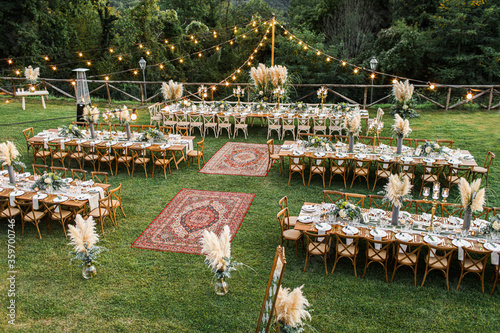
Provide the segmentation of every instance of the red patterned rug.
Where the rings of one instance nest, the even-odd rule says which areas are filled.
[[[268,153],[266,144],[255,144],[236,142],[227,142],[224,146],[217,151],[203,167],[200,171],[201,173],[223,175],[249,176],[264,177],[268,174]]]
[[[220,192],[186,189],[182,189],[177,194],[141,235],[137,238],[132,247],[159,251],[200,254],[201,250],[200,240],[205,229],[220,234],[225,224],[229,226],[232,237],[234,238],[256,194],[232,192]]]

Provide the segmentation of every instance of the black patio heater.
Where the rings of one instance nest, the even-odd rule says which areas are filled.
[[[89,91],[88,89],[88,85],[85,72],[90,70],[85,68],[79,68],[72,70],[77,73],[76,86],[76,102],[77,106],[76,111],[76,121],[80,122],[84,121],[83,116],[83,110],[85,106],[91,104]]]

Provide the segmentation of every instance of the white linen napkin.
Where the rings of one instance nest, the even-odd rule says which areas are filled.
[[[470,247],[471,245],[471,243],[466,240],[458,239],[453,239],[452,244],[456,246],[458,249],[458,260],[462,261],[464,258],[464,252],[463,247]]]
[[[406,233],[399,233],[395,235],[397,239],[406,242],[410,242],[413,238],[410,234]],[[403,253],[407,249],[407,245],[401,244],[399,248],[399,253]]]
[[[497,266],[499,263],[499,257],[500,249],[500,245],[493,243],[488,243],[484,244],[484,248],[491,251],[492,251],[491,256],[491,264],[495,266]]]
[[[380,229],[374,229],[370,231],[370,233],[374,238],[377,241],[381,241],[383,237],[386,237],[387,235],[387,234],[384,230]],[[375,244],[375,248],[376,250],[380,250],[381,246],[381,244]]]
[[[91,211],[93,210],[99,206],[99,194],[92,194],[94,195],[90,195],[89,200],[88,198],[89,206]]]
[[[15,198],[14,191],[9,194],[10,205],[11,207],[15,207],[16,205],[14,199],[15,201]]]
[[[438,237],[430,235],[428,235],[424,237],[424,241],[434,246],[436,246],[442,243],[442,239]],[[431,257],[434,257],[435,255],[435,251],[432,249],[430,249],[429,253]]]
[[[48,145],[49,139],[48,138],[44,138],[44,149],[49,149]]]
[[[326,223],[318,223],[317,225],[316,223],[316,228],[318,231],[318,235],[325,235],[325,232],[329,230],[331,230],[331,225],[330,225]],[[319,242],[323,241],[324,238],[322,237],[320,237],[316,239]]]
[[[351,236],[352,236],[358,233],[359,231],[357,228],[349,226],[344,226],[342,230],[346,235]],[[346,239],[346,244],[349,245],[352,243],[352,239]]]

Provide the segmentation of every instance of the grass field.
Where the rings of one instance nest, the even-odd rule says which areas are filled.
[[[35,227],[27,225],[24,236],[20,236],[20,225],[16,239],[16,297],[17,325],[13,328],[7,324],[7,253],[6,220],[2,221],[0,259],[1,331],[56,332],[86,331],[91,332],[254,332],[276,247],[279,243],[279,226],[276,220],[279,199],[284,195],[289,195],[291,215],[297,215],[304,201],[321,202],[323,197],[320,178],[313,179],[310,187],[304,187],[297,176],[287,186],[288,170],[280,174],[276,164],[267,177],[241,177],[200,174],[196,167],[181,166],[165,179],[160,174],[151,179],[138,172],[132,179],[124,171],[108,180],[114,186],[123,183],[122,194],[127,218],[118,217],[118,226],[114,228],[108,220],[105,226],[105,235],[99,243],[110,250],[103,255],[96,279],[86,281],[81,276],[81,269],[69,264],[69,247],[60,227],[53,224],[51,235],[42,225],[42,240],[38,239]],[[291,243],[286,249],[288,263],[282,284],[292,288],[304,285],[303,291],[313,308],[311,325],[319,332],[473,332],[500,332],[500,289],[492,296],[481,293],[479,280],[472,276],[466,276],[459,291],[455,290],[458,280],[458,262],[452,265],[449,292],[441,273],[431,273],[424,287],[414,287],[412,271],[403,268],[397,271],[394,283],[385,284],[382,267],[371,265],[365,279],[355,278],[350,261],[341,261],[333,275],[325,276],[322,262],[314,258],[303,273],[305,253],[302,249],[297,259]],[[256,197],[232,244],[232,257],[254,268],[237,271],[229,282],[229,293],[223,297],[216,296],[211,283],[212,277],[201,256],[134,249],[129,247],[181,188],[255,193]],[[411,120],[412,138],[453,139],[456,147],[469,150],[481,165],[488,151],[500,152],[499,113],[474,110],[451,111],[427,110],[417,119]],[[42,109],[39,99],[28,99],[26,110],[22,112],[20,100],[7,104],[0,98],[0,124],[36,121],[29,124],[0,126],[0,141],[14,140],[25,156],[25,143],[21,130],[32,125],[36,132],[68,123],[74,119],[41,121],[46,119],[76,115],[74,102],[50,99],[46,110]],[[494,161],[490,176],[487,206],[500,206],[500,200],[496,193],[500,187],[500,161]],[[205,143],[205,158],[212,156],[228,139],[207,137]],[[250,128],[249,142],[265,143],[266,129],[256,126]],[[368,193],[366,185],[356,182],[351,192]],[[384,136],[390,136],[391,117],[386,114]],[[149,116],[143,108],[139,114],[139,123],[149,123]],[[490,292],[492,268],[488,266],[486,290]],[[358,273],[364,267],[364,255],[361,251],[358,260]],[[345,190],[339,180],[334,180],[332,190]],[[418,282],[422,282],[424,265],[419,265]],[[33,163],[31,155],[22,159],[28,164]],[[452,199],[456,199],[457,189],[452,189]],[[240,137],[234,141],[245,141]]]

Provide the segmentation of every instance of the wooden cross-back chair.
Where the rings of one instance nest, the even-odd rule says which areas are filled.
[[[304,231],[304,236],[306,240],[306,257],[304,269],[303,271],[305,272],[308,262],[312,256],[318,256],[322,258],[324,262],[326,276],[328,274],[327,262],[328,258],[330,249],[330,235],[328,234],[319,235],[318,233],[314,233],[306,231]]]

